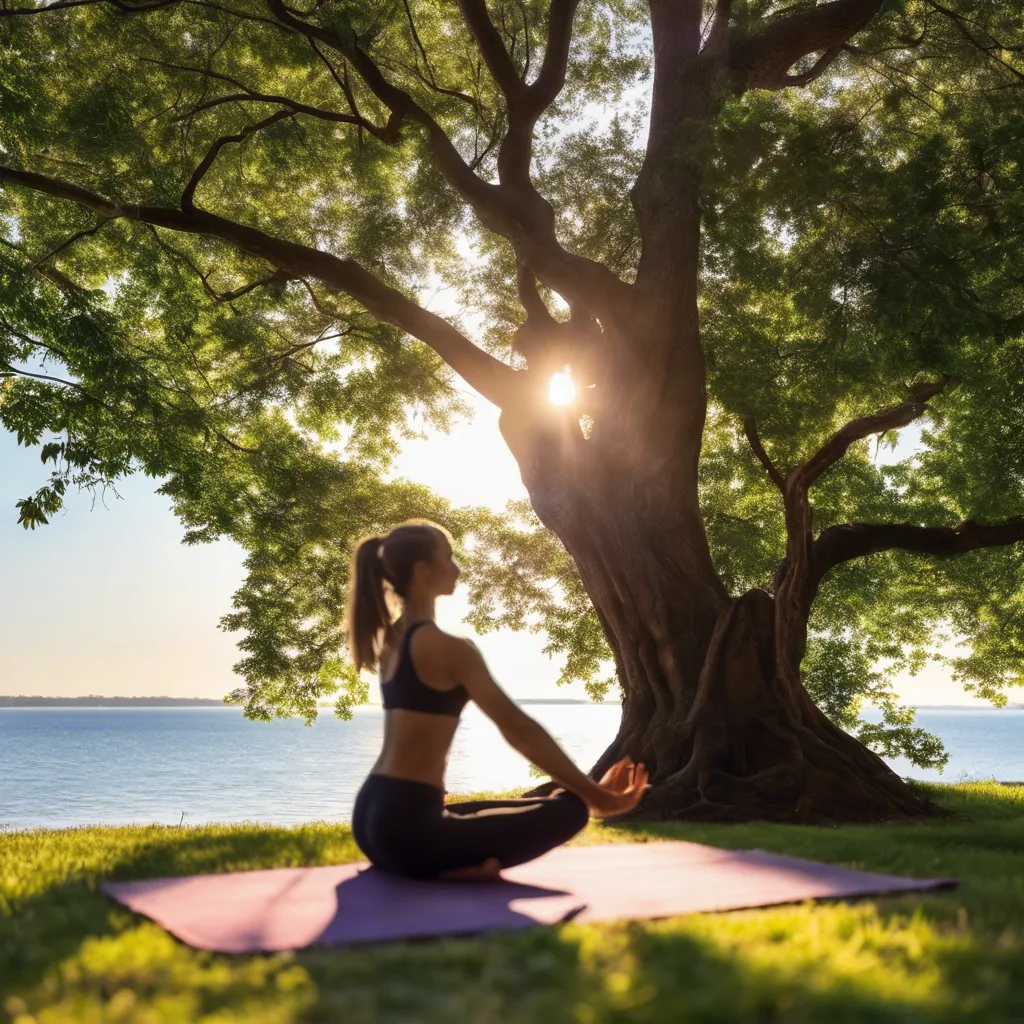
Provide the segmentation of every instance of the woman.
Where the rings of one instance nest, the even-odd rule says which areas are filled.
[[[441,527],[424,520],[409,520],[382,537],[365,538],[354,551],[346,629],[356,669],[379,667],[385,713],[383,749],[357,796],[353,810],[352,831],[359,848],[375,866],[413,878],[496,880],[502,868],[528,861],[567,841],[584,828],[591,813],[602,818],[634,808],[649,787],[645,768],[624,757],[597,784],[577,768],[540,724],[525,714],[494,681],[473,641],[448,635],[434,623],[435,598],[453,592],[459,573],[449,536]],[[467,701],[474,700],[512,746],[563,786],[548,797],[474,801],[445,807],[444,769],[461,710]],[[402,601],[401,615],[392,623],[385,580]]]

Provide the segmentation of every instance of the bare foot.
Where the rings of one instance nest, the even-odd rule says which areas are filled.
[[[487,859],[479,865],[449,870],[441,873],[437,877],[443,880],[495,881],[500,879],[501,864],[497,858],[493,857]]]

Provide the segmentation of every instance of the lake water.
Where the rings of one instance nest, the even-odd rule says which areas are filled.
[[[249,723],[237,707],[155,708],[64,708],[0,709],[0,829],[103,824],[151,823],[186,824],[251,821],[288,825],[316,819],[348,822],[356,791],[380,751],[383,709],[368,705],[355,708],[353,720],[344,723],[325,708],[312,728],[297,720]],[[944,772],[917,769],[899,759],[890,762],[900,774],[918,778],[951,781],[991,778],[1007,781],[1024,781],[1024,709],[920,709],[916,723],[942,737],[951,758]],[[536,784],[527,764],[475,705],[466,706],[449,757],[446,786],[455,794]],[[524,703],[524,710],[543,724],[582,769],[590,768],[616,733],[620,712],[618,705]]]

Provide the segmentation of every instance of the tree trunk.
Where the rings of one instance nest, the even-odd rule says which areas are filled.
[[[624,695],[619,733],[589,773],[596,780],[622,755],[647,765],[653,786],[637,809],[615,820],[696,819],[726,821],[761,819],[794,822],[868,821],[938,812],[935,806],[912,791],[878,756],[827,720],[781,656],[780,647],[802,649],[803,622],[792,623],[792,608],[760,588],[730,599],[713,570],[702,522],[682,480],[668,488],[662,461],[660,484],[646,476],[647,456],[628,467],[608,457],[617,447],[590,444],[566,418],[524,428],[522,420],[507,409],[500,419],[501,430],[517,458],[536,513],[559,537],[577,565],[613,652]],[[556,786],[551,781],[529,791],[541,796]]]
[[[878,756],[828,720],[802,686],[790,688],[774,673],[774,600],[766,591],[754,589],[731,602],[719,614],[693,699],[681,703],[662,682],[627,675],[623,682],[623,712],[618,734],[588,774],[596,779],[625,754],[649,767],[653,786],[638,807],[615,820],[698,819],[720,821],[769,820],[802,823],[865,821],[934,813],[939,809],[910,789]],[[530,791],[535,796],[551,790],[552,783]]]

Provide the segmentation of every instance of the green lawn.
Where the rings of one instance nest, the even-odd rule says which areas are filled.
[[[0,1021],[27,1024],[61,1021],[326,1021],[350,1024],[397,1022],[474,1022],[737,1021],[1024,1021],[1024,787],[969,784],[921,787],[954,813],[940,821],[872,827],[807,828],[764,824],[736,825],[668,824],[617,828],[594,820],[575,843],[676,839],[740,848],[757,847],[887,873],[960,877],[959,889],[926,894],[645,921],[563,925],[482,936],[292,954],[233,956],[195,951],[97,892],[98,881],[280,866],[337,863],[361,858],[346,826],[318,822],[290,829],[253,826],[87,828],[0,834]]]

